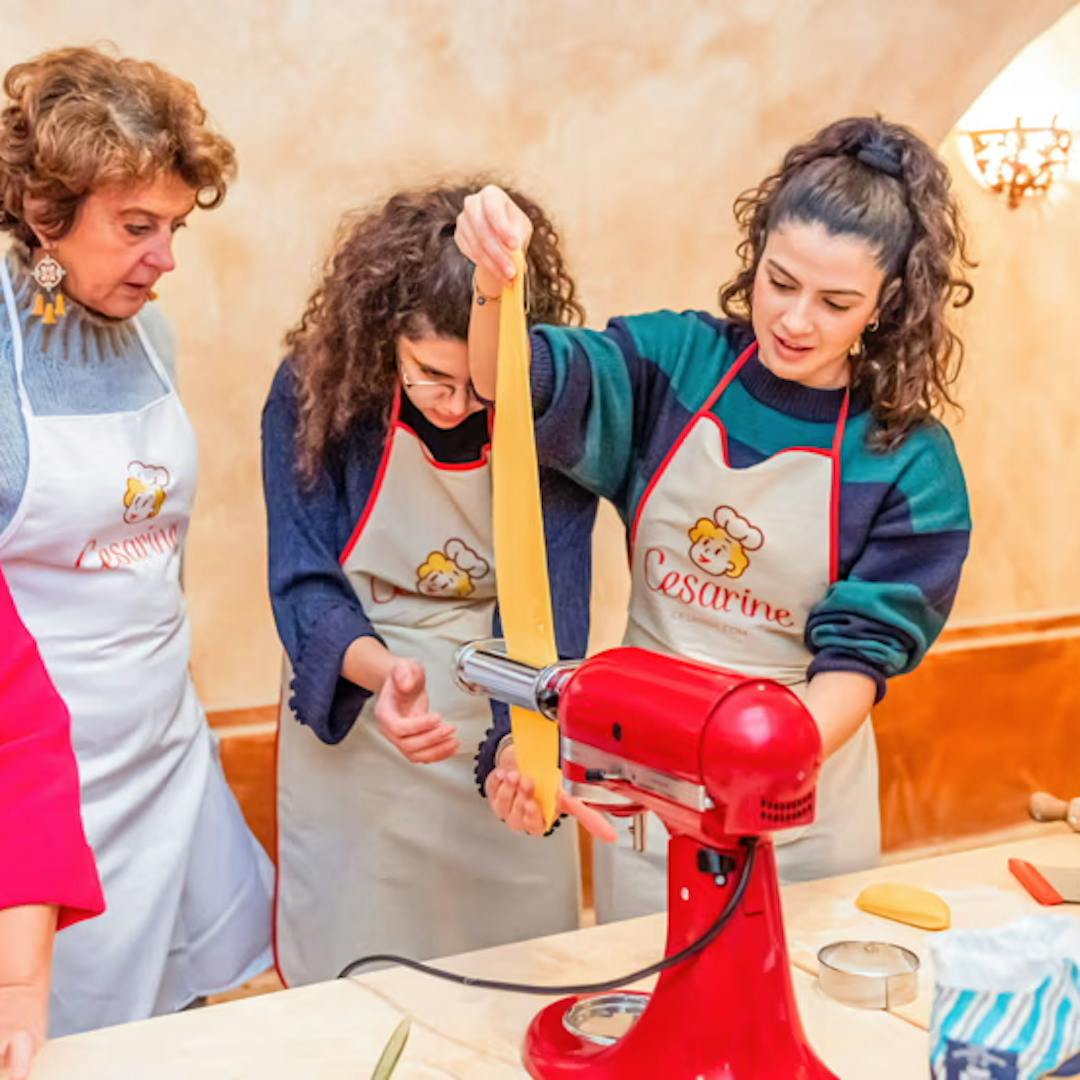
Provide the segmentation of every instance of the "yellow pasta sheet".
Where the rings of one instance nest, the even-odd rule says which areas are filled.
[[[501,619],[509,657],[541,668],[557,660],[539,485],[529,371],[529,352],[525,306],[525,274],[523,258],[517,255],[518,273],[501,297],[494,438],[492,452],[494,543]],[[515,750],[521,772],[533,779],[548,827],[554,821],[561,782],[558,725],[533,711],[512,707],[511,716]]]

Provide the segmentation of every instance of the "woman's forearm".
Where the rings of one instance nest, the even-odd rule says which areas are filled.
[[[876,683],[869,677],[858,672],[830,671],[818,674],[811,681],[806,692],[805,703],[818,725],[823,744],[824,755],[827,759],[844,745],[856,732],[868,715],[876,699]]]
[[[353,641],[347,648],[342,661],[341,672],[343,677],[358,686],[376,693],[380,691],[391,667],[397,659],[376,637],[364,636]]]
[[[0,986],[7,987],[21,986],[30,989],[39,989],[47,996],[52,961],[53,941],[56,930],[58,909],[55,905],[34,904],[14,907],[0,910]]]
[[[496,392],[496,378],[499,337],[501,283],[494,281],[478,266],[475,281],[475,293],[472,301],[468,341],[470,377],[479,396],[489,401],[494,400]]]
[[[478,395],[488,400],[494,400],[496,391],[496,375],[501,298],[504,287],[512,281],[522,266],[521,253],[527,251],[533,227],[529,216],[511,200],[505,191],[489,184],[480,191],[466,197],[463,210],[457,221],[455,239],[461,251],[475,266],[474,288],[469,331],[469,358],[471,378]]]

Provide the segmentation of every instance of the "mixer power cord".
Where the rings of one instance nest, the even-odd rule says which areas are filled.
[[[757,837],[745,837],[740,841],[746,849],[746,858],[737,884],[728,902],[716,920],[702,936],[678,952],[639,970],[615,978],[593,983],[562,985],[539,985],[509,982],[474,977],[448,971],[408,958],[390,954],[374,954],[354,960],[341,971],[338,978],[347,978],[360,968],[375,963],[392,963],[412,969],[431,976],[466,986],[492,990],[539,995],[568,995],[587,994],[613,990],[657,974],[681,964],[707,948],[719,935],[734,916],[744,896],[753,872],[757,851]]]

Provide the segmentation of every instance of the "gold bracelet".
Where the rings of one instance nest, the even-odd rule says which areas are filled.
[[[476,283],[476,274],[474,270],[472,281],[472,291],[475,303],[480,306],[491,303],[491,304],[498,303],[501,299],[501,295],[490,296],[481,292]]]

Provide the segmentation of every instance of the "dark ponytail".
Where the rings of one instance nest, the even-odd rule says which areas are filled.
[[[865,332],[863,352],[853,358],[853,386],[869,394],[876,419],[871,444],[882,450],[892,449],[945,403],[957,405],[951,394],[963,357],[963,344],[946,323],[946,308],[964,306],[974,292],[964,273],[972,263],[947,168],[934,151],[908,128],[875,117],[841,119],[787,153],[779,170],[735,201],[735,216],[745,235],[737,250],[743,266],[737,277],[720,290],[720,305],[727,316],[748,323],[755,275],[769,231],[788,221],[820,224],[833,235],[857,236],[869,243],[885,276],[876,329]]]

